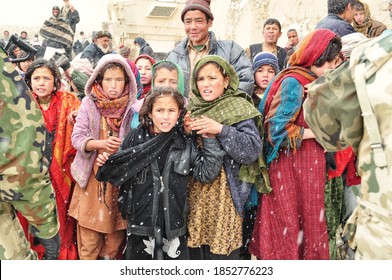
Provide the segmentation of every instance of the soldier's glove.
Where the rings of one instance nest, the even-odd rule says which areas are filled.
[[[55,63],[57,67],[60,67],[65,71],[70,68],[71,65],[69,60],[67,56],[64,54],[63,54],[56,52],[50,60],[51,61]]]
[[[58,232],[54,237],[48,239],[38,238],[37,236],[37,238],[42,245],[44,246],[45,250],[44,259],[47,260],[57,260],[59,255],[60,245],[60,236]]]
[[[335,154],[334,152],[327,152],[326,155],[326,160],[328,165],[331,170],[336,170],[337,166],[336,167]]]

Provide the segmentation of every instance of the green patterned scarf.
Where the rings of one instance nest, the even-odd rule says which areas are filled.
[[[253,119],[260,133],[261,139],[263,135],[262,117],[259,111],[254,107],[252,99],[248,94],[239,90],[239,79],[233,67],[225,60],[221,56],[209,55],[199,60],[195,66],[192,76],[192,89],[193,95],[189,102],[188,108],[191,112],[191,117],[199,117],[203,115],[216,121],[224,125],[232,125],[248,119]],[[197,87],[195,74],[205,65],[211,62],[215,62],[221,67],[230,79],[228,88],[223,95],[212,101],[205,101],[202,97]],[[271,189],[266,166],[262,152],[258,160],[250,164],[241,165],[239,177],[242,181],[254,184],[260,193],[271,193]]]

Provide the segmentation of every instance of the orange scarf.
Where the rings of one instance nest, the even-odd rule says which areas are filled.
[[[128,88],[126,85],[124,91],[121,96],[115,99],[109,99],[108,95],[102,88],[99,84],[95,83],[92,88],[91,93],[92,98],[100,111],[101,115],[106,118],[108,125],[109,123],[110,128],[119,133],[119,131],[125,111],[129,102],[129,95]]]

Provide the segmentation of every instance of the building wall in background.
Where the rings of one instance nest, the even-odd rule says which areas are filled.
[[[186,0],[125,0],[121,1],[111,0],[71,0],[71,2],[79,12],[81,19],[77,27],[77,35],[82,29],[89,37],[93,31],[105,29],[111,31],[114,36],[113,45],[116,50],[120,44],[125,44],[133,48],[133,39],[138,36],[143,36],[156,52],[168,52],[174,47],[175,41],[181,40],[185,35],[183,24],[180,19],[180,15]],[[219,39],[229,39],[234,40],[244,48],[254,43],[262,42],[262,27],[265,20],[269,18],[276,18],[282,23],[283,33],[278,44],[283,47],[287,41],[286,33],[289,25],[295,23],[301,25],[303,35],[314,29],[315,25],[327,14],[327,0],[211,0],[211,9],[215,18],[212,29]],[[44,21],[51,16],[51,10],[54,5],[62,6],[63,0],[17,0],[18,8],[14,11],[10,8],[2,8],[0,18],[0,37],[5,29],[18,34],[23,30],[27,31],[31,40]],[[386,2],[382,0],[364,0],[370,7],[373,18],[385,23],[391,29],[392,23],[386,10]],[[153,6],[175,6],[173,14],[169,17],[151,17]],[[154,15],[159,14],[159,10]]]

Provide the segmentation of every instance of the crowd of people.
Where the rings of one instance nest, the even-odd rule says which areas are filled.
[[[285,47],[277,45],[283,29],[278,19],[267,18],[262,27],[263,42],[243,48],[234,41],[217,39],[211,29],[214,19],[209,0],[187,0],[181,15],[186,35],[163,60],[158,60],[150,45],[140,36],[133,40],[139,51],[134,61],[130,59],[130,48],[123,45],[113,50],[112,34],[105,30],[94,31],[91,44],[82,30],[75,39],[79,14],[69,0],[64,0],[64,7],[53,6],[51,17],[43,23],[39,33],[45,40],[41,43],[38,36],[28,42],[25,30],[19,37],[39,50],[33,59],[17,43],[9,47],[10,33],[5,30],[0,41],[1,97],[0,153],[4,155],[0,160],[0,259],[112,260],[116,259],[243,260],[254,259],[267,260],[392,259],[392,187],[391,106],[392,33],[384,24],[372,18],[367,4],[358,0],[328,0],[328,14],[307,34],[303,34],[299,24],[290,24],[287,34],[288,41]],[[392,21],[392,1],[388,0],[388,9]]]

